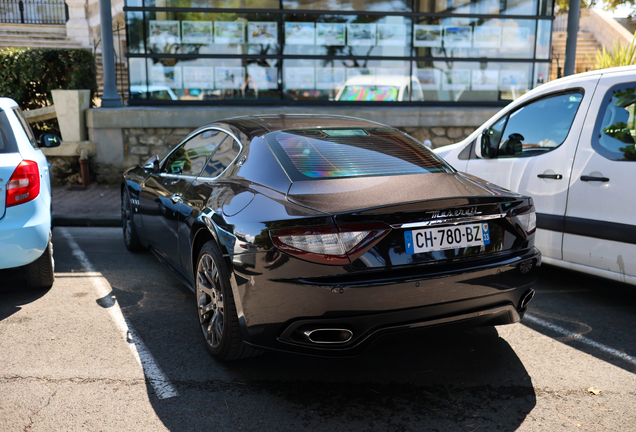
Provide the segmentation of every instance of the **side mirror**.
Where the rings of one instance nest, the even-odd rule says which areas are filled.
[[[61,140],[57,135],[49,133],[45,133],[41,135],[40,136],[38,142],[39,147],[50,148],[58,147],[60,146],[62,141]]]
[[[482,158],[487,159],[495,158],[497,154],[496,149],[497,148],[493,148],[490,138],[493,133],[492,129],[484,129],[479,140],[480,144],[476,150],[477,156]]]
[[[143,166],[143,169],[150,172],[159,172],[160,167],[159,164],[159,159],[158,155],[154,155],[148,160],[146,162]]]

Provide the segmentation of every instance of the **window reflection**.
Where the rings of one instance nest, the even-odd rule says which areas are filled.
[[[397,12],[406,12],[411,11],[411,0],[282,0],[283,9],[310,10],[333,10],[356,11],[374,11]]]
[[[593,146],[596,151],[608,159],[618,161],[636,161],[636,149],[635,145],[636,129],[636,85],[629,83],[616,86],[609,91],[604,105],[599,112],[599,116],[596,123]]]

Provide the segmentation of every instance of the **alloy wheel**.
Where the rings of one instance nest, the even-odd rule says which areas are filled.
[[[197,268],[196,291],[200,324],[206,340],[209,345],[212,349],[217,349],[222,342],[224,326],[224,307],[223,294],[221,290],[218,269],[212,257],[208,254],[204,254],[199,261]]]

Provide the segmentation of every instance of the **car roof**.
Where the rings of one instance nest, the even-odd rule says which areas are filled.
[[[13,99],[4,97],[0,97],[0,109],[7,110],[8,110],[16,106],[17,106],[17,104]]]
[[[332,115],[292,114],[273,114],[269,115],[249,116],[236,117],[219,121],[207,126],[211,126],[220,123],[234,127],[239,130],[247,136],[249,140],[255,137],[282,130],[297,129],[342,128],[383,127],[388,127],[383,124],[367,120],[351,117]]]

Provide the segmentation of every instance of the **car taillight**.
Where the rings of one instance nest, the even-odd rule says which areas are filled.
[[[23,160],[18,166],[13,173],[7,184],[6,201],[6,207],[10,207],[28,202],[34,199],[39,195],[40,189],[40,181],[38,165],[35,161]]]
[[[534,206],[526,206],[521,208],[514,210],[511,215],[512,216],[511,220],[515,226],[519,226],[517,229],[521,228],[522,234],[527,235],[532,234],[536,229],[536,214]]]
[[[354,225],[348,225],[338,228],[332,226],[282,229],[276,229],[269,232],[275,246],[279,249],[305,260],[324,264],[345,265],[356,259],[383,238],[391,229],[385,225],[381,224],[358,224]]]

